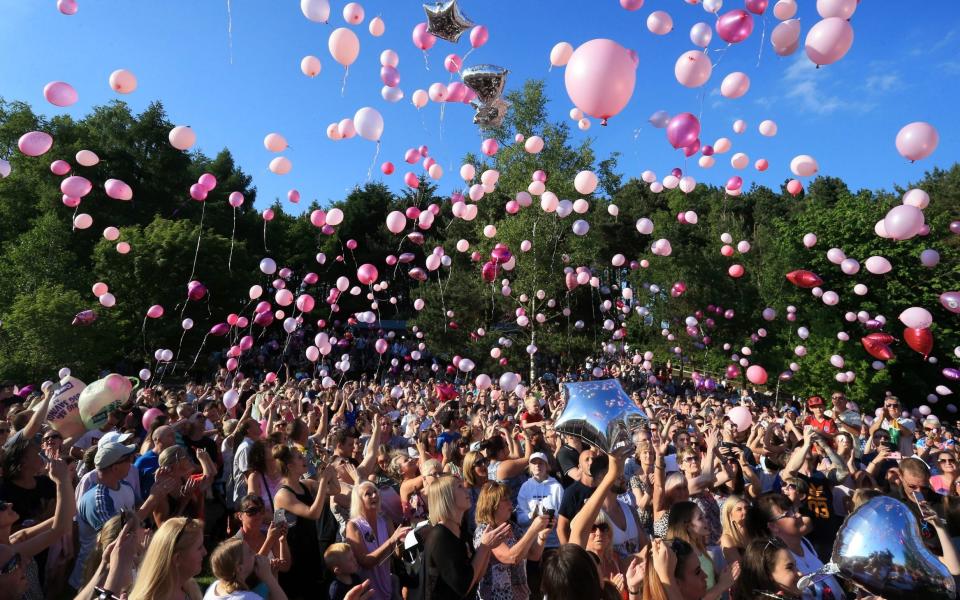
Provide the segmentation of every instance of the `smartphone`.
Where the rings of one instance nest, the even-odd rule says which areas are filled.
[[[920,491],[914,491],[912,495],[920,510],[922,517],[925,519],[935,516],[935,512],[930,508],[925,499],[923,495]]]
[[[285,509],[280,508],[275,510],[273,518],[274,525],[278,527],[287,524],[287,518]]]
[[[899,460],[903,457],[901,457],[901,453],[897,452],[892,452],[887,455],[888,460],[889,459],[895,460]]]
[[[546,508],[542,511],[545,516],[548,516],[552,520],[555,514],[555,509],[551,508],[548,509]]]

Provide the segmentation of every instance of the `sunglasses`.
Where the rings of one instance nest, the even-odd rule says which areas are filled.
[[[782,486],[782,490],[787,491],[794,491],[798,489],[796,485],[792,484],[785,484]]]
[[[770,520],[772,522],[776,522],[786,518],[793,518],[797,515],[793,510],[787,511],[775,517]]]
[[[15,553],[9,560],[0,567],[0,575],[7,575],[17,570],[21,566],[22,558],[21,553]]]
[[[884,407],[887,408],[899,408],[900,405],[898,404],[885,404]]]
[[[957,464],[956,460],[952,458],[946,458],[944,459],[940,459],[937,461],[941,464]]]
[[[610,530],[609,524],[605,523],[596,523],[592,525],[591,531],[595,531],[606,532]]]
[[[256,506],[240,511],[249,516],[253,516],[259,514],[263,512],[264,508],[263,506]]]

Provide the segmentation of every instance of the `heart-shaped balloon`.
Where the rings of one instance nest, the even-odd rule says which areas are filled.
[[[836,574],[855,583],[869,592],[887,600],[911,600],[919,598],[926,600],[954,599],[956,595],[955,582],[949,571],[927,548],[922,541],[917,519],[904,503],[892,498],[881,495],[864,504],[848,516],[838,532],[830,562],[819,570],[802,578],[798,585],[802,590],[826,575]]]

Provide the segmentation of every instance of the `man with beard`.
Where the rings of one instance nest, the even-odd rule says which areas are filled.
[[[592,494],[597,484],[602,479],[608,468],[608,456],[594,448],[587,447],[580,453],[578,469],[578,478],[564,490],[560,506],[558,511],[557,534],[561,544],[569,543],[570,525],[573,518]]]

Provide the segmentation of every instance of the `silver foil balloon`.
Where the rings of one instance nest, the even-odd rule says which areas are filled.
[[[462,72],[463,83],[477,94],[479,102],[485,104],[501,97],[505,86],[508,70],[494,65],[483,64],[466,68]]]
[[[456,0],[449,0],[442,3],[438,3],[432,6],[425,4],[423,6],[428,22],[427,32],[435,36],[451,42],[456,43],[464,32],[475,25],[461,12]]]
[[[634,448],[633,435],[636,430],[647,423],[647,416],[624,391],[617,379],[607,379],[594,381],[563,384],[565,407],[553,426],[559,432],[579,437],[588,443],[607,453],[632,452]]]
[[[501,98],[497,98],[487,103],[480,103],[472,100],[471,104],[477,111],[473,119],[473,123],[485,128],[492,128],[499,127],[505,118],[511,103]]]
[[[913,513],[902,502],[889,497],[881,496],[871,500],[849,515],[839,530],[830,561],[816,572],[802,577],[799,584],[801,591],[823,576],[836,574],[851,581],[871,593],[888,600],[943,600],[956,598],[955,582],[948,570],[926,547],[921,539],[918,523]]]

